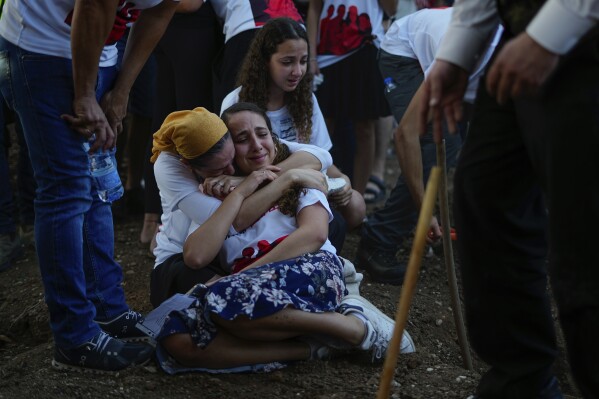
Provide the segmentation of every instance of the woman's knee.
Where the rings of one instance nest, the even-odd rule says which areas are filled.
[[[198,367],[202,361],[202,350],[193,341],[190,334],[183,333],[179,334],[174,334],[162,339],[161,344],[174,359],[179,363],[186,366],[193,366]]]

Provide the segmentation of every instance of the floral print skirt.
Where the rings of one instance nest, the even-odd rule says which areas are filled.
[[[158,341],[167,336],[179,333],[189,333],[196,344],[201,348],[205,347],[213,340],[217,333],[217,326],[211,321],[212,314],[229,321],[243,315],[250,319],[256,319],[274,314],[287,307],[291,307],[309,312],[328,312],[335,311],[345,293],[345,286],[342,273],[343,265],[337,256],[327,251],[320,251],[303,255],[299,257],[244,270],[239,273],[227,276],[210,286],[198,285],[190,295],[198,298],[188,308],[171,312],[158,337]],[[164,370],[170,373],[195,370],[213,372],[264,371],[284,367],[278,364],[246,366],[240,369],[212,370],[179,368],[159,344],[157,351],[159,362]]]

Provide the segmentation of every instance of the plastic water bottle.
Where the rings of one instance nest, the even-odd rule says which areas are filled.
[[[384,79],[385,91],[386,93],[390,93],[392,91],[397,88],[397,86],[394,82],[392,77],[388,77]]]
[[[88,142],[84,142],[83,147],[88,155],[90,172],[93,178],[99,198],[104,202],[112,203],[122,197],[124,190],[121,180],[116,167],[114,155],[116,151],[116,147],[109,150],[99,149],[94,153],[90,155],[89,150],[95,139],[93,135]]]

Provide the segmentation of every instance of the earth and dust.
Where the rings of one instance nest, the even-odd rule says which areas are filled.
[[[9,270],[0,275],[0,391],[0,398],[141,398],[148,399],[171,398],[287,398],[332,399],[375,398],[377,392],[383,364],[371,364],[365,356],[350,355],[325,361],[308,361],[295,363],[285,369],[267,374],[210,375],[204,374],[165,375],[155,364],[107,375],[59,372],[51,368],[53,345],[34,246],[27,246],[25,256]],[[416,353],[399,356],[391,387],[391,397],[404,399],[465,398],[474,393],[477,382],[487,366],[473,354],[473,370],[464,369],[453,317],[446,270],[441,251],[435,251],[429,256],[424,257],[409,314],[407,328],[416,344]],[[130,307],[143,313],[151,310],[149,299],[149,279],[153,261],[147,247],[138,242],[141,225],[141,217],[126,217],[115,224],[115,257],[123,267],[125,293]],[[401,287],[374,283],[365,274],[360,293],[391,317],[395,316]],[[555,371],[567,398],[578,398],[566,363],[561,335],[558,330],[561,352]],[[351,260],[355,259],[359,236],[358,232],[349,233],[341,255]],[[398,169],[396,159],[388,158],[386,184],[389,192],[396,179]],[[407,246],[398,253],[406,262],[411,248]]]

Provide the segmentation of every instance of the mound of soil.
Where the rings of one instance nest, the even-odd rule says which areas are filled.
[[[99,375],[58,372],[51,368],[53,344],[48,325],[48,317],[34,249],[28,246],[25,256],[11,269],[0,275],[0,391],[0,398],[136,398],[155,399],[171,397],[175,398],[304,398],[327,399],[372,398],[376,396],[383,364],[370,364],[366,358],[354,355],[326,361],[299,362],[279,371],[267,374],[219,375],[193,374],[167,376],[152,365],[111,375]],[[474,371],[464,370],[454,324],[443,257],[434,254],[424,258],[407,326],[416,344],[417,353],[399,356],[390,395],[394,398],[412,399],[421,398],[466,398],[474,392],[477,382],[487,367],[473,355]],[[154,262],[146,246],[138,242],[141,224],[140,217],[130,217],[116,224],[116,258],[122,266],[128,303],[132,308],[142,312],[151,310],[149,299],[149,276]],[[360,292],[392,318],[395,314],[401,288],[371,282],[366,274]],[[564,392],[576,398],[563,357],[555,367]],[[354,260],[359,237],[356,232],[348,235],[342,256]],[[396,181],[397,165],[391,159],[386,180],[389,187]],[[403,257],[407,258],[410,248],[403,250]]]

